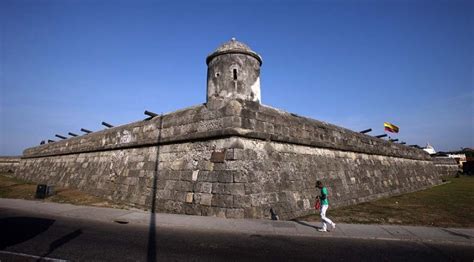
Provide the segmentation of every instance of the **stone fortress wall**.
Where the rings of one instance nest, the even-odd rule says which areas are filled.
[[[436,156],[437,157],[433,157],[433,162],[438,171],[439,175],[442,176],[451,176],[459,172],[462,172],[462,168],[458,165],[457,161],[453,158]]]
[[[16,170],[19,164],[20,160],[20,156],[0,156],[0,173],[14,173]]]
[[[429,155],[421,150],[390,142],[329,124],[282,111],[261,104],[259,77],[261,57],[240,42],[232,40],[219,48],[208,57],[208,98],[206,103],[146,120],[31,148],[25,150],[19,166],[18,176],[31,181],[74,187],[101,197],[146,209],[153,207],[160,212],[239,218],[266,218],[270,216],[269,209],[273,208],[281,218],[288,219],[314,212],[314,200],[319,193],[315,188],[315,182],[320,179],[328,186],[331,205],[336,206],[353,204],[392,195],[423,189],[440,183],[440,176]]]

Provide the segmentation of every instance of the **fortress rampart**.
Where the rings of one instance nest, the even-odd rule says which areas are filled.
[[[419,190],[440,183],[439,174],[429,155],[422,150],[413,148],[376,138],[323,122],[299,116],[266,106],[261,104],[259,75],[262,58],[242,43],[232,40],[222,46],[208,57],[208,98],[207,103],[149,119],[31,148],[25,150],[19,166],[18,176],[28,180],[72,187],[112,200],[147,209],[153,207],[160,212],[240,218],[265,218],[270,216],[269,209],[274,208],[282,219],[287,219],[314,212],[314,200],[319,193],[315,188],[315,182],[320,179],[329,187],[331,206],[347,205],[397,194]]]
[[[14,173],[16,170],[19,164],[20,160],[20,156],[0,156],[0,173]]]

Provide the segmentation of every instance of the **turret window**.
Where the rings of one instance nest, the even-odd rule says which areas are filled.
[[[237,80],[237,69],[233,69],[233,79],[236,80]]]

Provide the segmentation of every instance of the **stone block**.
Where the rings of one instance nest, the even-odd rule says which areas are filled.
[[[265,133],[269,134],[273,134],[274,132],[274,126],[273,124],[268,122],[264,122],[264,127]]]
[[[207,206],[211,206],[212,204],[212,194],[200,193],[195,193],[194,195],[194,199],[196,203],[202,205]]]
[[[140,173],[140,170],[129,170],[128,175],[132,177],[138,177]]]
[[[201,215],[201,209],[199,205],[193,204],[188,204],[188,203],[184,205],[184,210],[185,214],[190,215]]]
[[[210,110],[217,110],[223,108],[227,103],[227,101],[225,101],[222,99],[209,99],[206,104],[206,107]]]
[[[231,195],[213,194],[211,205],[217,207],[232,207],[233,205],[233,196]]]
[[[176,181],[174,189],[178,191],[193,191],[194,187],[194,183],[189,181]]]
[[[264,218],[265,216],[263,208],[259,207],[251,207],[249,208],[245,208],[244,211],[244,217],[247,218]]]
[[[171,213],[175,213],[180,214],[178,213],[183,213],[183,202],[179,202],[170,200],[168,200],[164,202],[164,210]]]
[[[255,130],[256,129],[257,121],[258,120],[246,118],[242,118],[242,128],[251,130]]]
[[[179,182],[177,181],[167,180],[166,182],[165,180],[165,185],[164,189],[167,190],[173,191],[176,190],[177,186],[175,185]]]
[[[187,170],[185,171],[180,171],[179,180],[186,181],[191,181],[192,183],[193,179],[193,172],[195,171]]]
[[[223,151],[216,151],[212,152],[211,158],[210,161],[214,163],[224,163],[226,155],[226,150],[221,150]]]
[[[223,171],[231,169],[229,168],[229,164],[227,162],[223,162],[221,163],[214,163],[214,165],[213,170],[216,171]]]
[[[225,184],[225,190],[227,194],[236,195],[243,195],[245,194],[245,190],[244,185],[243,183],[227,183],[229,184]]]
[[[265,122],[261,121],[256,121],[255,124],[255,130],[258,132],[265,132]]]
[[[193,201],[194,193],[190,192],[189,192],[187,193],[186,194],[186,198],[185,202],[188,203],[192,203]]]
[[[210,161],[199,161],[197,166],[195,167],[198,169],[202,171],[213,171],[214,167],[214,163]]]
[[[186,202],[188,195],[187,197],[188,192],[178,191],[174,191],[173,190],[172,195],[173,200],[181,202]]]
[[[217,179],[218,173],[211,171],[200,171],[199,173],[198,180],[196,181],[203,182],[217,182]]]
[[[263,192],[263,188],[261,184],[262,183],[245,183],[244,186],[245,194],[249,195],[250,194],[262,193]]]
[[[223,126],[227,128],[232,127],[236,128],[237,127],[241,127],[242,125],[242,118],[237,116],[231,116],[227,117],[224,117],[223,120]]]
[[[237,171],[233,173],[233,182],[238,183],[244,183],[248,182],[248,178],[247,174],[243,171]]]
[[[234,197],[233,202],[234,207],[243,208],[247,208],[251,207],[251,197],[247,195],[235,195],[234,194],[233,199]]]
[[[156,183],[156,189],[165,189],[167,180],[157,180]],[[146,180],[146,186],[150,188],[154,187],[153,186],[153,179],[151,178],[147,179]],[[168,189],[169,191],[169,188]]]
[[[192,181],[197,181],[199,173],[199,170],[194,170],[192,173]]]
[[[221,171],[217,173],[217,181],[221,183],[232,183],[233,181],[233,173],[230,171]]]
[[[256,112],[245,108],[241,111],[240,116],[243,118],[252,119],[250,120],[255,120],[257,116],[257,113]]]
[[[212,186],[212,193],[215,194],[227,194],[226,191],[225,184],[223,183],[213,183]]]
[[[277,192],[278,190],[278,186],[275,182],[271,181],[267,181],[267,182],[263,184],[263,192]],[[301,190],[304,187],[302,186],[298,188]]]
[[[226,218],[240,219],[244,218],[244,209],[238,208],[234,208],[230,209],[227,209],[225,214]]]
[[[180,180],[181,178],[182,171],[169,170],[163,169],[158,172],[158,177],[159,179],[174,180]]]
[[[237,101],[235,100],[231,100],[233,101],[228,102],[225,108],[224,112],[226,116],[235,116],[240,115],[242,109],[242,105]]]
[[[219,217],[222,218],[226,218],[226,208],[214,207],[213,206],[212,211],[213,216]]]
[[[209,182],[197,182],[194,186],[194,192],[201,193],[206,193],[210,194],[213,190],[213,184]]]
[[[246,149],[243,151],[244,157],[244,159],[251,161],[256,161],[258,159],[258,155],[256,151],[252,149]]]
[[[251,206],[254,207],[258,207],[264,205],[262,204],[266,204],[266,202],[263,196],[263,194],[253,194],[251,195],[250,196]]]
[[[229,149],[225,151],[225,160],[236,160],[236,158],[234,158],[234,150],[236,149]]]
[[[176,160],[172,162],[170,168],[172,170],[185,170],[186,164],[187,163],[183,160]]]

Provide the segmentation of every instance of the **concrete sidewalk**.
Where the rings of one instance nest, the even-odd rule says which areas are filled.
[[[167,227],[191,230],[201,230],[241,234],[298,236],[328,238],[349,238],[395,240],[404,240],[424,242],[442,242],[474,246],[474,228],[445,228],[410,226],[384,225],[337,224],[336,230],[329,232],[318,232],[319,223],[300,221],[279,221],[248,219],[224,219],[220,218],[156,213],[152,215],[151,213],[139,210],[127,210],[73,205],[15,199],[0,199],[0,213],[2,208],[9,209],[18,209],[40,214],[106,222],[111,223],[115,222],[133,225],[149,226],[151,218],[154,217],[156,227]]]

